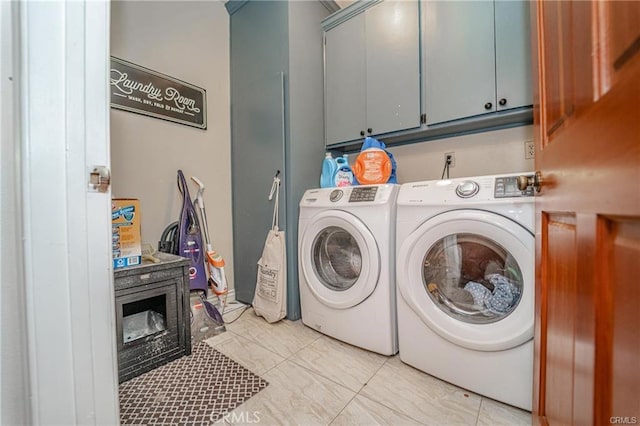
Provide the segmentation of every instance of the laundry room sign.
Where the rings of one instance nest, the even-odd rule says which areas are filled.
[[[111,107],[149,116],[203,129],[207,129],[206,114],[206,91],[199,87],[115,57],[111,57],[110,66],[110,99]]]

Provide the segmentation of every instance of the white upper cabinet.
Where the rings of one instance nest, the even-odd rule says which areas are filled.
[[[515,108],[532,105],[532,80],[531,51],[530,6],[528,1],[496,1],[495,6],[496,73],[496,98],[498,110]]]
[[[434,1],[428,0],[423,2],[424,14],[423,35],[426,96],[426,123],[430,125],[510,109],[532,105],[531,85],[529,4],[525,1]]]
[[[371,135],[378,135],[420,127],[420,72],[419,7],[417,1],[388,1],[374,3],[362,3],[354,8],[344,10],[345,18],[340,20],[339,12],[323,22],[325,33],[325,129],[326,145],[330,146],[359,139]]]
[[[356,16],[325,33],[325,136],[327,145],[355,139],[364,131],[366,119],[366,87],[365,78],[366,62],[365,39],[365,15],[362,13]]]

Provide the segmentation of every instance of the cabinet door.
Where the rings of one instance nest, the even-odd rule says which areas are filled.
[[[362,13],[331,29],[325,33],[325,131],[326,145],[362,138],[361,132],[365,130],[365,37],[365,14]]]
[[[496,1],[495,6],[495,33],[496,59],[497,109],[502,110],[532,105],[531,55],[530,9],[528,1]]]
[[[433,124],[495,111],[495,62],[494,39],[494,2],[448,1],[424,1],[426,7],[423,34],[425,49],[425,64],[426,104],[427,124]]]
[[[367,102],[366,119],[368,134],[379,134],[412,128],[420,126],[419,12],[417,1],[386,1],[366,10],[366,98]]]

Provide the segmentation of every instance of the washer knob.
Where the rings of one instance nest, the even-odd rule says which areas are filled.
[[[469,198],[477,194],[479,190],[479,186],[475,181],[467,180],[469,181],[464,181],[459,184],[456,188],[456,193],[459,197],[464,198]]]
[[[336,202],[341,199],[343,195],[343,191],[339,189],[335,189],[330,193],[329,198],[331,202]]]

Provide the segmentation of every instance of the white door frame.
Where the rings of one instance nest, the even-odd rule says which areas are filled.
[[[16,282],[24,288],[24,311],[26,315],[27,382],[25,387],[30,404],[25,424],[118,424],[117,364],[115,338],[114,292],[110,241],[110,193],[88,192],[88,173],[97,165],[110,166],[108,80],[109,38],[109,1],[78,1],[30,2],[11,3],[19,9],[12,22],[17,29],[16,45],[19,53],[16,70],[17,110],[20,124],[14,140],[19,166],[16,207],[22,224],[18,246],[23,258],[17,266],[25,272]],[[7,389],[3,380],[1,396],[4,405]],[[1,351],[3,362],[9,349],[3,346]]]

